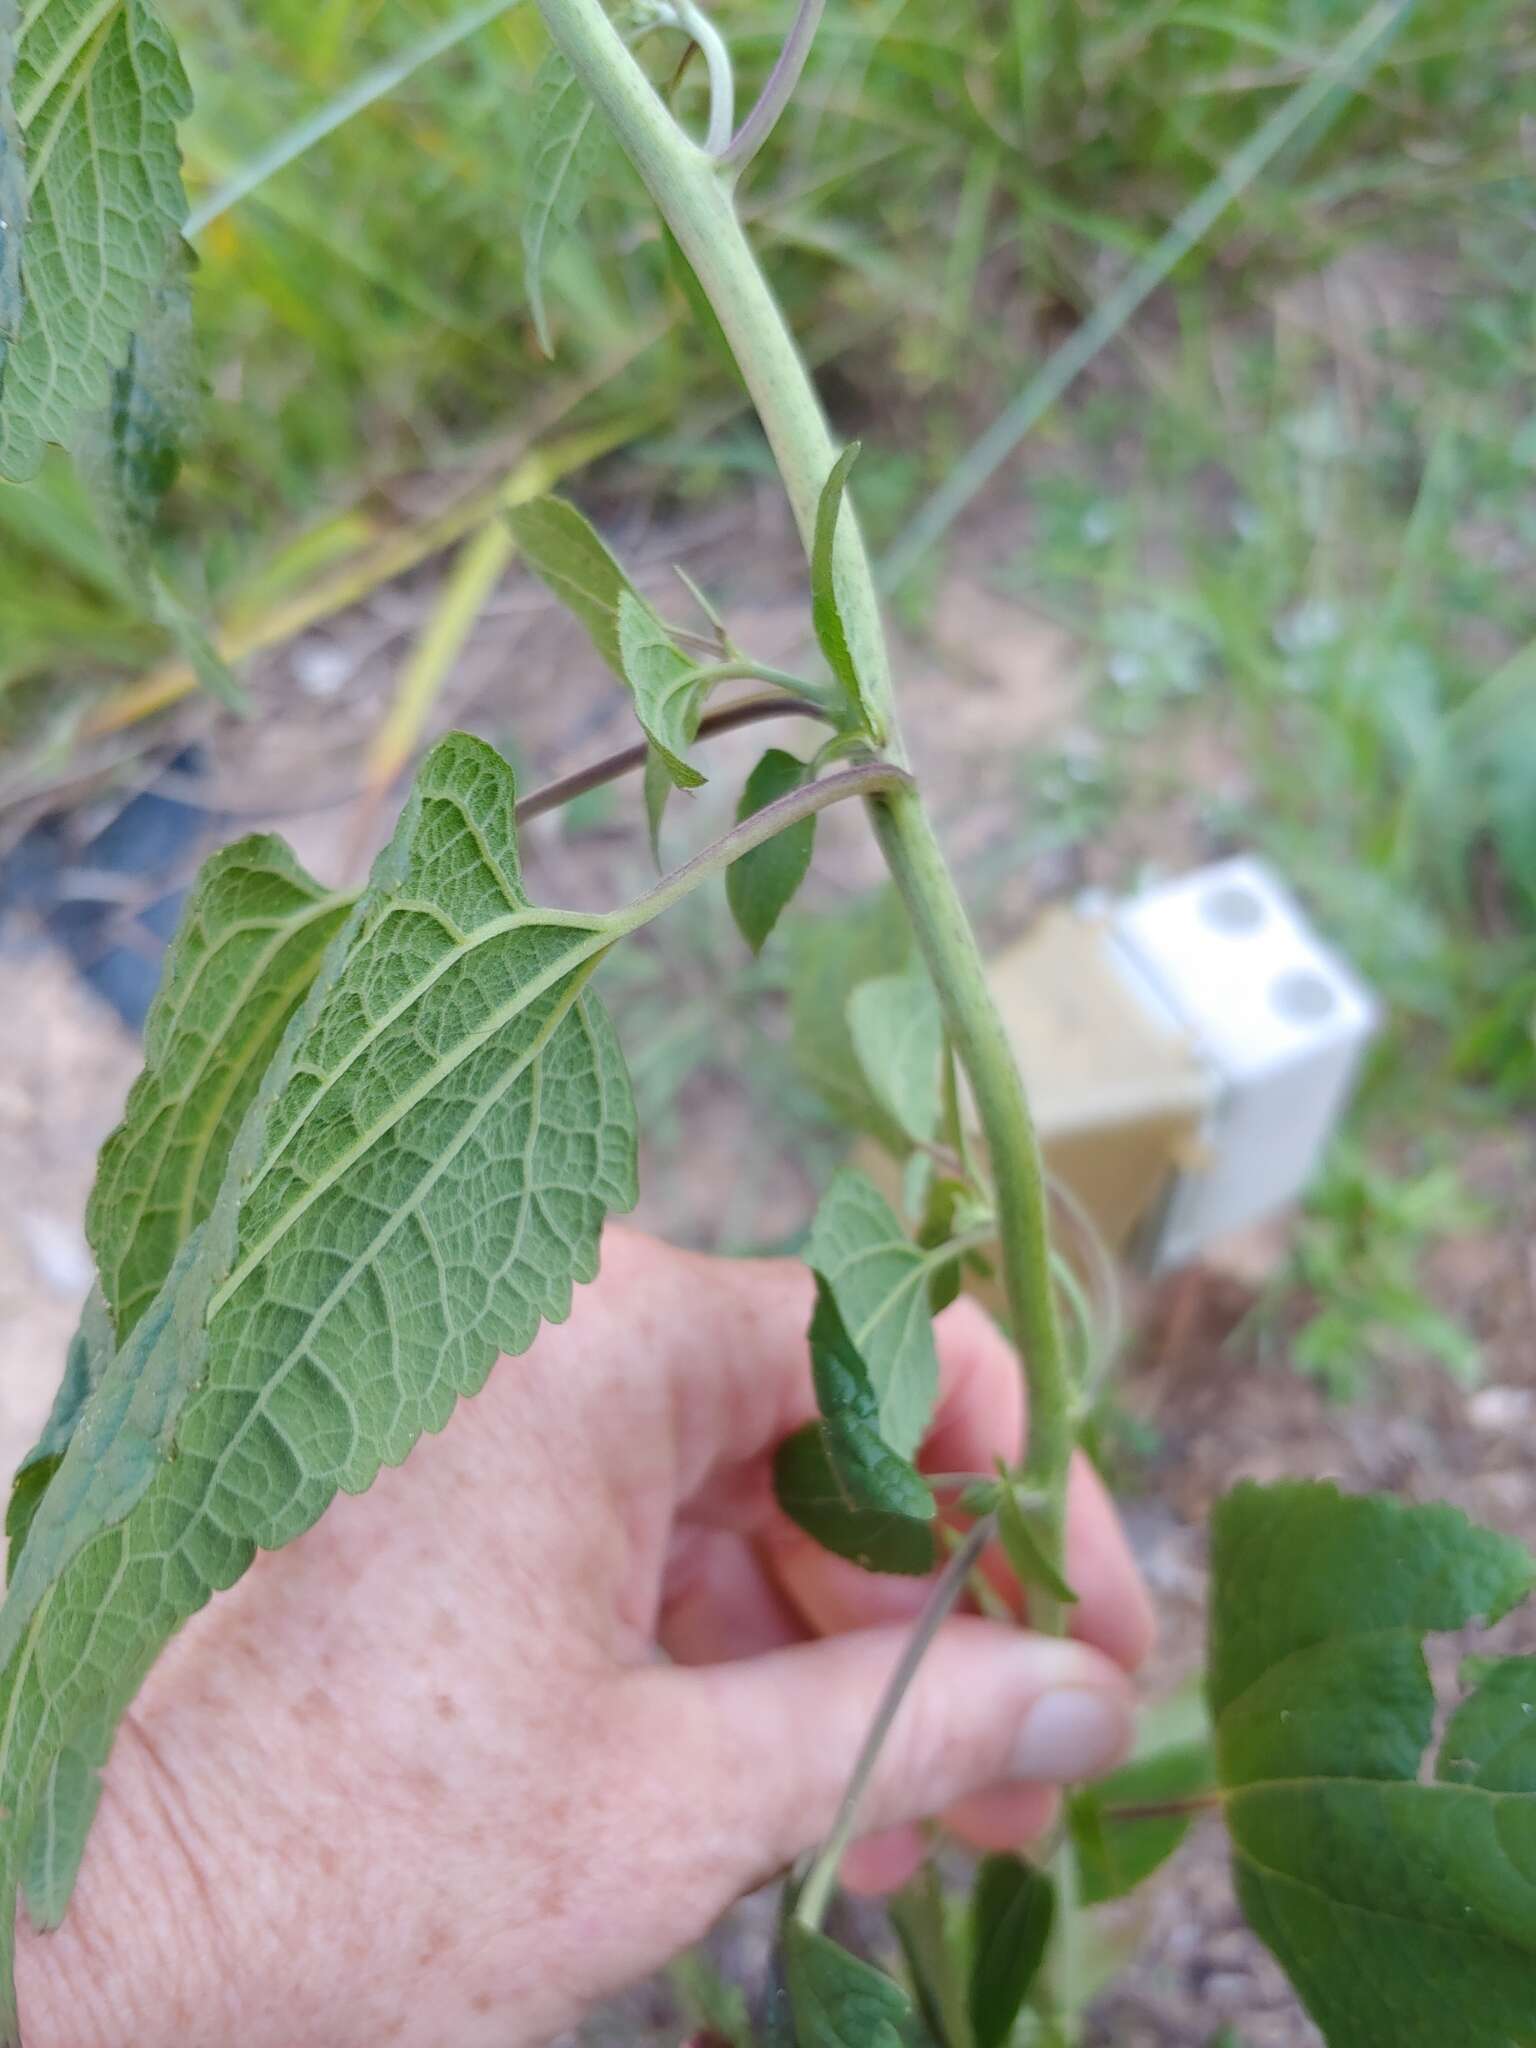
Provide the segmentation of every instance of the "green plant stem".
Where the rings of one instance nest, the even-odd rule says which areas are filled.
[[[1049,1500],[1041,1537],[1058,1569],[1063,1560],[1065,1479],[1076,1427],[1049,1266],[1045,1185],[1027,1102],[969,923],[914,785],[871,805],[874,824],[938,989],[956,1049],[970,1077],[998,1191],[1001,1263],[1005,1288],[1030,1387],[1030,1437],[1023,1473]],[[809,559],[821,493],[835,460],[835,447],[809,375],[742,229],[720,168],[680,130],[597,0],[537,0],[547,28],[610,122],[685,254],[716,314],[761,417]],[[835,530],[833,568],[842,619],[873,734],[895,765],[906,766],[872,565],[851,507],[845,504]],[[1035,1625],[1062,1629],[1064,1617],[1037,1601]],[[749,826],[769,819],[780,805],[759,813]]]
[[[785,320],[746,239],[731,200],[728,175],[681,130],[605,14],[600,0],[537,0],[549,33],[602,109],[686,256],[723,329],[765,429],[809,558],[820,495],[838,451]],[[834,566],[847,633],[876,738],[899,763],[906,764],[895,722],[891,677],[871,565],[856,519],[846,505],[836,530]]]
[[[795,1907],[795,1917],[812,1928],[820,1928],[842,1859],[855,1837],[861,1806],[881,1750],[914,1675],[933,1638],[967,1586],[970,1573],[994,1533],[992,1516],[977,1522],[941,1572],[885,1688],[859,1754],[832,1827],[803,1882]]]
[[[721,156],[722,163],[738,175],[760,150],[790,101],[800,80],[825,8],[826,0],[802,0],[776,63],[757,101]]]
[[[673,0],[673,10],[681,27],[689,34],[704,57],[710,87],[710,110],[705,148],[712,157],[720,157],[728,147],[734,122],[734,75],[729,51],[721,35],[695,0]]]
[[[651,753],[650,742],[641,740],[537,789],[517,802],[514,821],[520,826],[624,775],[642,770]],[[748,698],[704,713],[694,739],[699,740],[762,721],[789,717],[825,719],[831,715],[811,703],[778,694]]]
[[[1050,1503],[1043,1531],[1053,1565],[1062,1570],[1065,1481],[1076,1430],[1075,1401],[1056,1309],[1050,1254],[1047,1193],[1037,1138],[1011,1048],[988,985],[979,947],[916,790],[901,789],[871,806],[873,822],[938,992],[950,1037],[968,1074],[987,1145],[997,1213],[999,1256],[1016,1339],[1025,1359],[1030,1396],[1028,1440],[1021,1467],[1023,1479]],[[1064,1622],[1054,1602],[1032,1601],[1032,1622],[1059,1632]]]

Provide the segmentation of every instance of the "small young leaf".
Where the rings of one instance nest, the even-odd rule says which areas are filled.
[[[736,861],[726,872],[726,894],[735,922],[752,951],[758,953],[805,878],[813,854],[816,820],[812,815]],[[765,752],[747,779],[737,811],[738,821],[744,820],[779,798],[805,785],[810,776],[808,765],[782,749],[770,748]]]
[[[122,1120],[103,1147],[84,1220],[119,1343],[125,1340],[162,1285],[179,1248],[212,1208],[236,1133],[291,1016],[312,985],[326,948],[346,919],[352,899],[323,890],[273,835],[244,838],[215,854],[200,871],[168,951],[160,985],[145,1025],[145,1067],[130,1092]]]
[[[854,1047],[874,1095],[910,1138],[922,1143],[933,1140],[940,1114],[940,1063],[943,1046],[943,1027],[937,996],[927,971],[915,960],[902,974],[876,978],[855,989],[848,1003],[849,1028]]]
[[[803,1426],[782,1442],[774,1460],[774,1484],[777,1500],[790,1519],[828,1550],[870,1571],[913,1576],[927,1575],[936,1560],[932,1522],[907,1513],[865,1505],[853,1499],[832,1454],[827,1424],[815,1421]]]
[[[1498,1619],[1536,1586],[1536,1563],[1519,1543],[1475,1526],[1448,1506],[1407,1507],[1384,1497],[1347,1497],[1328,1484],[1244,1484],[1219,1504],[1212,1521],[1213,1598],[1208,1689],[1239,1897],[1250,1923],[1280,1959],[1332,2048],[1500,2048],[1536,2040],[1536,1750],[1527,1739],[1521,1674],[1485,1683],[1451,1718],[1432,1783],[1420,1782],[1421,1760],[1433,1734],[1436,1701],[1421,1647],[1424,1634]]]
[[[653,610],[627,587],[618,596],[618,638],[624,676],[632,692],[639,721],[674,785],[680,788],[699,788],[707,779],[683,758],[696,730],[700,690],[697,666],[682,654]]]
[[[1010,1565],[1021,1586],[1027,1591],[1032,1588],[1044,1591],[1060,1602],[1074,1604],[1078,1597],[1048,1555],[1039,1533],[1035,1516],[1021,1504],[1014,1487],[1005,1485],[999,1491],[997,1507],[999,1537]]]
[[[526,291],[540,346],[548,357],[554,353],[543,293],[543,271],[548,251],[572,232],[601,158],[605,133],[593,100],[560,50],[548,54],[534,80],[523,168],[523,205],[521,227]]]
[[[903,1992],[889,1977],[791,1916],[784,1931],[784,1975],[799,2048],[916,2048],[916,2013]]]
[[[639,600],[632,583],[588,520],[568,501],[548,494],[511,508],[506,515],[521,555],[558,601],[578,619],[606,664],[621,681],[625,679],[618,624],[619,599],[626,591]]]
[[[275,1054],[235,1137],[217,1195],[89,1398],[29,1529],[0,1619],[0,1802],[10,1819],[0,1838],[0,2043],[16,2048],[11,1901],[36,1867],[38,1830],[60,1829],[47,1868],[72,1869],[82,1802],[61,1803],[50,1789],[60,1756],[73,1748],[97,1771],[121,1716],[166,1640],[212,1594],[239,1579],[259,1548],[278,1548],[311,1526],[340,1488],[359,1493],[483,1383],[499,1352],[526,1350],[542,1321],[567,1315],[574,1283],[594,1276],[604,1215],[634,1203],[635,1132],[629,1087],[612,1031],[586,984],[616,934],[611,918],[533,907],[517,875],[511,771],[481,742],[455,734],[427,754],[393,838]]]
[[[930,1269],[922,1251],[908,1239],[883,1197],[862,1172],[844,1168],[835,1175],[817,1211],[806,1257],[827,1283],[855,1349],[866,1364],[878,1405],[880,1434],[900,1457],[911,1458],[927,1430],[937,1389],[938,1371],[927,1285]]]
[[[1067,1801],[1067,1825],[1077,1852],[1079,1900],[1085,1907],[1120,1897],[1134,1889],[1175,1851],[1190,1828],[1195,1812],[1151,1814],[1132,1812],[1118,1819],[1118,1811],[1196,1800],[1215,1787],[1215,1765],[1203,1708],[1194,1697],[1177,1697],[1165,1708],[1152,1710],[1142,1719],[1135,1756],[1117,1772],[1091,1785],[1074,1790]]]
[[[908,1148],[903,1133],[873,1097],[853,1046],[846,1011],[852,991],[865,980],[903,968],[912,951],[911,928],[897,894],[887,887],[849,912],[795,918],[790,927],[790,1007],[793,1051],[797,1067],[840,1122],[870,1134],[891,1150],[903,1154]]]
[[[1017,1855],[995,1854],[985,1857],[978,1870],[972,1902],[972,1957],[968,2001],[974,2048],[1005,2048],[1012,2036],[1014,2024],[1045,1955],[1055,1913],[1055,1886],[1045,1873]]]
[[[957,1219],[974,1197],[967,1183],[951,1175],[933,1174],[929,1181],[922,1217],[915,1239],[924,1250],[933,1250],[951,1241],[957,1234]],[[958,1297],[962,1283],[962,1264],[958,1256],[933,1271],[929,1285],[930,1309],[936,1316]],[[914,1152],[913,1159],[926,1159],[926,1155]]]
[[[652,857],[658,869],[662,866],[661,845],[661,831],[667,805],[675,787],[662,755],[655,747],[648,747],[642,778],[642,787],[649,845]]]
[[[0,474],[24,480],[38,467],[45,442],[71,442],[82,417],[106,405],[109,384],[147,310],[163,269],[167,234],[179,230],[186,212],[175,126],[191,105],[188,87],[173,42],[148,0],[37,0],[15,26],[15,9],[0,19],[0,50],[14,37],[14,73],[6,92],[5,59],[0,55],[0,154],[9,167],[24,147],[31,190],[22,236],[9,209],[0,264],[0,338],[14,328],[0,376]],[[0,175],[0,188],[16,183],[13,168]]]
[[[848,475],[861,450],[859,442],[848,444],[834,464],[823,487],[817,508],[811,560],[812,619],[818,640],[830,668],[845,691],[849,710],[856,725],[868,729],[869,718],[854,657],[851,651],[839,596],[836,566],[836,537]]]

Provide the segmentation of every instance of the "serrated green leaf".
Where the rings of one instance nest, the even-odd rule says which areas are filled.
[[[940,1114],[940,1064],[943,1048],[943,1026],[938,1000],[928,973],[916,960],[901,974],[879,977],[858,986],[848,1000],[850,1038],[874,1096],[909,1137],[921,1143],[933,1140]]]
[[[1485,1756],[1500,1757],[1526,1719],[1514,1694],[1476,1695],[1452,1719],[1435,1784],[1418,1781],[1435,1720],[1435,1699],[1421,1644],[1424,1634],[1498,1619],[1533,1590],[1536,1564],[1520,1544],[1474,1525],[1448,1506],[1408,1507],[1382,1497],[1350,1497],[1322,1484],[1243,1485],[1218,1505],[1212,1524],[1213,1599],[1209,1693],[1239,1896],[1250,1922],[1285,1967],[1332,2048],[1523,2048],[1536,2040],[1536,1787],[1527,1779],[1524,1746],[1514,1742],[1515,1787],[1481,1782]],[[1470,1780],[1455,1771],[1471,1734],[1478,1760]]]
[[[819,644],[831,670],[846,694],[848,707],[856,724],[867,729],[870,722],[862,687],[847,632],[838,585],[836,540],[848,475],[862,447],[856,442],[847,445],[832,466],[819,498],[814,529],[810,570],[813,624]]]
[[[789,1491],[780,1490],[780,1504],[794,1520],[840,1555],[853,1556],[868,1569],[920,1574],[931,1569],[936,1556],[933,1529],[935,1507],[931,1490],[912,1464],[892,1451],[881,1435],[877,1403],[867,1367],[851,1339],[826,1279],[816,1274],[816,1302],[808,1335],[817,1403],[821,1412],[820,1447],[829,1467],[835,1498],[830,1493],[817,1453],[804,1446],[790,1455],[783,1468]]]
[[[753,953],[759,953],[780,917],[802,884],[813,856],[816,820],[812,815],[733,863],[726,873],[726,894],[735,922]],[[778,799],[804,786],[811,777],[808,765],[782,749],[768,748],[748,776],[737,810],[737,821],[745,820]]]
[[[1076,1604],[1077,1596],[1046,1551],[1039,1515],[1024,1506],[1013,1486],[1005,1485],[999,1491],[997,1502],[998,1534],[1011,1568],[1023,1588],[1043,1590],[1062,1603]]]
[[[831,1451],[826,1424],[813,1421],[793,1433],[778,1447],[773,1471],[776,1500],[790,1519],[828,1550],[871,1571],[920,1577],[931,1570],[936,1556],[931,1524],[914,1516],[867,1505],[852,1498]]]
[[[675,787],[698,788],[707,779],[683,758],[696,730],[701,686],[697,665],[682,654],[653,610],[628,587],[618,593],[618,635],[623,674],[631,690],[640,723]]]
[[[898,895],[887,887],[849,912],[796,917],[790,924],[790,1009],[793,1053],[798,1069],[839,1121],[876,1137],[889,1149],[903,1153],[908,1149],[901,1130],[873,1097],[853,1046],[846,1013],[849,998],[860,982],[904,967],[912,952],[911,928]]]
[[[21,314],[0,387],[0,474],[22,479],[35,472],[47,441],[70,443],[82,418],[106,404],[111,376],[123,360],[162,274],[167,235],[179,229],[186,212],[175,124],[189,110],[190,96],[173,42],[148,0],[39,0],[22,19],[11,96],[28,169],[29,207],[20,254]]]
[[[145,1027],[145,1068],[131,1089],[122,1120],[104,1145],[84,1221],[120,1343],[159,1291],[180,1246],[212,1209],[235,1136],[288,1022],[313,983],[325,950],[347,917],[352,898],[324,891],[273,835],[257,835],[236,842],[206,861],[186,904]]]
[[[554,353],[543,292],[543,270],[549,251],[570,233],[579,217],[600,160],[605,132],[591,96],[561,52],[554,49],[545,59],[533,83],[523,175],[522,237],[525,288],[539,341],[546,356]]]
[[[901,1988],[891,1978],[792,1917],[785,1925],[783,1962],[786,1988],[799,2048],[916,2048],[916,2015]]]
[[[1203,1704],[1191,1694],[1143,1716],[1135,1754],[1125,1766],[1095,1784],[1074,1789],[1067,1801],[1066,1820],[1077,1854],[1079,1902],[1086,1907],[1120,1897],[1134,1889],[1176,1850],[1191,1826],[1195,1811],[1167,1813],[1136,1811],[1197,1800],[1216,1786],[1215,1765]]]
[[[72,1748],[98,1770],[118,1720],[169,1635],[214,1592],[235,1582],[260,1548],[278,1548],[312,1525],[339,1489],[358,1493],[482,1384],[498,1352],[525,1350],[541,1322],[568,1313],[573,1283],[593,1277],[603,1216],[634,1201],[635,1129],[626,1075],[608,1022],[585,985],[617,930],[614,920],[530,906],[517,875],[511,770],[483,743],[456,734],[427,755],[393,838],[268,1069],[237,1134],[217,1197],[88,1401],[34,1521],[0,1618],[0,1803],[12,1818],[0,1839],[1,2040],[15,2048],[9,1903],[31,1859],[56,1759]]]
[[[620,596],[626,592],[639,599],[632,583],[589,521],[570,502],[550,494],[509,509],[507,516],[521,556],[561,604],[583,625],[599,655],[621,681],[626,679],[619,640],[618,613]]]
[[[11,1577],[44,1494],[57,1470],[84,1406],[102,1377],[115,1349],[112,1322],[99,1284],[92,1287],[83,1308],[80,1323],[68,1348],[64,1375],[42,1433],[14,1473],[6,1515],[7,1581]]]
[[[987,1856],[979,1866],[972,1901],[972,1954],[968,2002],[974,2048],[1006,2048],[1016,2020],[1045,1955],[1055,1915],[1055,1885],[1045,1873],[1017,1855],[995,1854]]]
[[[907,1238],[893,1212],[867,1176],[848,1167],[836,1173],[816,1213],[806,1257],[825,1279],[856,1350],[865,1363],[876,1396],[881,1437],[900,1457],[911,1458],[926,1433],[937,1391],[938,1371],[927,1285],[934,1262]]]

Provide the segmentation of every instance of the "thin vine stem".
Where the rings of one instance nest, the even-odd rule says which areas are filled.
[[[825,9],[826,0],[799,0],[797,13],[774,66],[759,97],[739,129],[719,156],[722,166],[738,174],[760,151],[792,98],[801,77]]]
[[[519,826],[644,767],[651,751],[648,741],[641,740],[540,787],[517,802],[514,820]],[[695,736],[698,741],[762,721],[789,717],[827,719],[831,715],[813,703],[775,694],[753,697],[704,713]]]
[[[795,1918],[813,1929],[820,1928],[843,1857],[855,1836],[862,1804],[886,1739],[918,1667],[941,1626],[966,1589],[971,1572],[994,1534],[995,1520],[991,1515],[976,1523],[942,1570],[891,1674],[867,1732],[833,1825],[806,1877],[795,1906]]]

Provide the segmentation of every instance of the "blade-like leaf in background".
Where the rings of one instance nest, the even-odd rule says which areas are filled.
[[[1212,1523],[1213,1599],[1208,1693],[1239,1896],[1248,1919],[1285,1967],[1332,2048],[1525,2048],[1536,2040],[1536,1746],[1530,1742],[1525,1673],[1509,1679],[1501,1665],[1451,1717],[1432,1783],[1419,1782],[1422,1759],[1433,1735],[1436,1701],[1421,1644],[1426,1633],[1497,1620],[1536,1586],[1536,1564],[1522,1546],[1441,1505],[1409,1507],[1380,1496],[1348,1497],[1327,1484],[1244,1484],[1217,1506]]]
[[[818,1208],[805,1257],[825,1280],[856,1350],[865,1363],[877,1399],[880,1433],[889,1447],[904,1459],[913,1456],[927,1428],[937,1391],[938,1373],[927,1282],[935,1261],[908,1240],[892,1210],[866,1175],[846,1167],[835,1175]]]
[[[734,863],[726,873],[726,894],[735,922],[752,951],[758,954],[806,876],[814,849],[816,819],[814,815],[785,830]],[[804,785],[810,778],[809,766],[783,749],[768,748],[748,776],[736,813],[739,822]]]
[[[352,899],[327,892],[304,871],[281,840],[264,834],[241,840],[214,855],[202,868],[169,949],[159,990],[145,1025],[145,1068],[131,1090],[122,1120],[104,1145],[84,1221],[120,1343],[161,1288],[179,1247],[212,1208],[237,1131],[289,1020],[313,983],[325,949],[345,919]]]
[[[0,384],[0,474],[22,479],[35,472],[47,441],[70,442],[83,416],[106,405],[110,379],[122,362],[163,272],[167,234],[179,230],[186,213],[175,124],[190,108],[188,88],[173,42],[148,0],[38,0],[22,19],[10,96],[28,164],[30,202],[20,254],[21,316]],[[0,275],[12,267],[8,251]]]
[[[313,1523],[339,1489],[359,1492],[482,1384],[498,1352],[525,1350],[541,1322],[568,1314],[573,1284],[595,1275],[603,1216],[634,1201],[635,1131],[628,1083],[609,1023],[585,985],[616,932],[614,920],[530,906],[517,876],[511,770],[484,744],[458,734],[427,755],[393,838],[264,1077],[232,1147],[220,1191],[89,1400],[34,1520],[0,1619],[0,1803],[11,1817],[0,1841],[0,1937],[5,2048],[16,2044],[9,1901],[34,1864],[38,1826],[64,1830],[48,1853],[54,1872],[72,1868],[71,1814],[85,1810],[73,1789],[67,1806],[49,1790],[67,1750],[100,1768],[118,1719],[170,1634],[211,1595]]]
[[[974,2048],[1005,2048],[1013,2036],[1014,2024],[1045,1955],[1055,1912],[1055,1884],[1042,1870],[1016,1855],[997,1853],[984,1858],[977,1872],[971,1907],[972,1949],[968,2003]]]
[[[698,667],[679,650],[653,609],[627,588],[618,595],[618,636],[624,676],[632,692],[638,720],[676,788],[699,788],[707,779],[683,758],[696,730],[700,688]]]
[[[526,291],[539,342],[546,356],[554,353],[543,291],[544,268],[549,251],[569,234],[579,216],[601,156],[605,131],[591,96],[560,51],[550,51],[534,80],[523,174],[522,240]]]
[[[943,1047],[942,1017],[932,981],[920,962],[913,961],[903,974],[879,977],[859,985],[848,1001],[848,1022],[853,1045],[873,1093],[882,1106],[912,1139],[922,1143],[933,1139],[940,1115],[940,1063]]]

